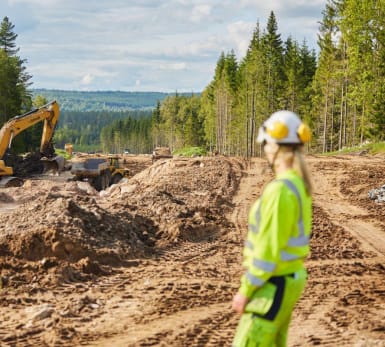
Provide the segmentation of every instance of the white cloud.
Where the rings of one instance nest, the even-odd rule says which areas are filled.
[[[234,42],[235,46],[234,48],[237,52],[239,57],[243,57],[246,53],[248,47],[252,36],[252,33],[255,27],[255,23],[246,22],[242,21],[237,21],[239,22],[230,23],[227,27],[229,34],[230,39]]]
[[[59,3],[60,3],[61,0],[8,0],[8,4],[12,6],[17,4],[30,5],[32,6],[51,7]]]
[[[90,85],[93,81],[95,77],[94,76],[90,74],[87,74],[83,76],[80,83],[83,85]]]
[[[306,38],[310,47],[315,46],[318,23],[327,0],[269,0],[167,0],[96,0],[92,2],[75,0],[0,0],[0,13],[7,15],[15,26],[15,31],[18,35],[16,43],[20,48],[20,57],[27,59],[27,70],[33,75],[34,88],[74,89],[86,86],[90,90],[96,89],[171,90],[201,90],[211,81],[219,54],[234,49],[239,61],[244,55],[258,20],[264,30],[270,10],[276,11],[279,31],[284,39],[290,34],[299,41]]]
[[[184,62],[181,62],[177,63],[162,63],[158,65],[161,70],[185,70],[187,66],[188,65]]]
[[[182,42],[176,45],[162,47],[159,52],[166,58],[174,58],[178,59],[183,58],[189,60],[200,59],[211,56],[217,54],[219,55],[220,52],[223,47],[223,40],[221,37],[213,35],[205,38],[206,39],[199,39],[189,42]]]
[[[310,3],[313,5],[319,6],[321,7],[326,4],[326,0],[312,0],[311,2],[308,0],[270,0],[268,6],[265,5],[267,5],[265,0],[239,0],[241,6],[253,6],[259,8],[267,8],[270,10],[276,10],[281,9],[285,7],[298,7],[300,11],[301,7],[302,6],[306,6]]]
[[[199,22],[201,21],[210,15],[211,11],[211,6],[209,5],[198,5],[193,8],[192,13],[191,20],[195,22]]]

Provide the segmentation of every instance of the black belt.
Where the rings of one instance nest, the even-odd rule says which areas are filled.
[[[295,278],[295,273],[291,273],[289,274],[278,276],[273,276],[268,279],[268,281],[273,283],[280,280],[281,278],[290,277]]]

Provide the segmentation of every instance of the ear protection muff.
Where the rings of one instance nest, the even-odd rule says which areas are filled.
[[[302,143],[305,143],[310,141],[311,137],[311,131],[309,127],[309,126],[304,123],[301,123],[299,127],[298,126],[297,134]]]
[[[275,121],[274,123],[268,126],[267,126],[265,130],[268,135],[277,140],[280,140],[288,136],[289,132],[289,130],[285,123],[279,121]]]

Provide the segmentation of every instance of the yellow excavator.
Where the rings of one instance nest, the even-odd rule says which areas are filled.
[[[55,171],[58,172],[64,168],[64,158],[59,156],[55,156],[52,140],[57,122],[58,122],[60,112],[58,103],[53,101],[39,108],[19,116],[14,117],[5,123],[0,130],[0,186],[4,187],[15,186],[20,186],[23,182],[21,179],[13,176],[14,171],[12,167],[6,165],[4,161],[4,157],[7,151],[11,146],[13,138],[21,132],[31,127],[39,122],[44,121],[43,131],[41,140],[40,151],[45,170]]]

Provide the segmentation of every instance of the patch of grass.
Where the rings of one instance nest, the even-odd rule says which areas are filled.
[[[366,143],[358,146],[350,147],[345,147],[338,151],[328,152],[329,153],[324,153],[321,155],[329,156],[341,154],[359,153],[363,151],[367,151],[370,155],[371,154],[385,153],[385,142],[377,142],[375,143]]]
[[[59,149],[55,148],[55,154],[59,156],[61,156],[65,158],[67,160],[71,159],[71,157],[65,150],[61,149]]]
[[[192,157],[197,156],[203,156],[207,154],[207,152],[204,148],[200,147],[187,147],[185,148],[179,149],[174,151],[173,154],[173,155],[180,156]]]
[[[374,154],[381,153],[385,153],[385,142],[380,142],[372,144],[372,146],[370,150],[371,153]]]

